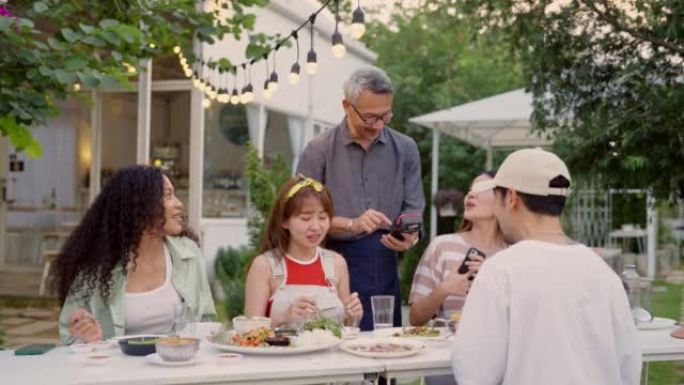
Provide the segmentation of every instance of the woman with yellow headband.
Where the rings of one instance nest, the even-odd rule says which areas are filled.
[[[252,260],[246,279],[245,312],[246,316],[266,316],[271,318],[274,326],[286,324],[298,324],[320,314],[355,327],[362,316],[363,312],[357,293],[350,293],[348,268],[343,257],[332,251],[321,248],[320,244],[325,240],[333,214],[332,198],[329,191],[318,181],[300,175],[289,180],[281,189],[271,211],[265,230],[258,255]]]

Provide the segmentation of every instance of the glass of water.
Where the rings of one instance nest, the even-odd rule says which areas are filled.
[[[379,295],[371,297],[372,312],[373,318],[374,329],[393,328],[393,323],[394,303],[395,297],[391,295]]]
[[[175,308],[175,314],[173,331],[175,335],[182,337],[194,337],[196,333],[196,324],[198,320],[194,313],[189,305],[185,304],[181,304]]]

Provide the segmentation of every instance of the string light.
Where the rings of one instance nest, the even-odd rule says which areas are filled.
[[[80,83],[77,82],[73,84],[73,91],[75,92],[79,92],[81,90],[81,86]]]
[[[174,46],[173,51],[178,57],[185,76],[192,79],[193,86],[206,94],[210,104],[212,99],[216,99],[223,103],[248,103],[254,100],[254,89],[251,82],[251,69],[253,65],[262,59],[252,59],[238,65],[226,68],[223,64],[218,66],[220,87],[215,86],[210,80],[217,69],[217,61],[212,60],[192,59],[192,67],[188,65],[188,59],[183,56],[183,49],[179,46]],[[300,55],[298,32],[309,24],[311,37],[310,48],[307,54],[307,60],[305,64],[305,71],[311,75],[317,74],[318,65],[316,52],[314,48],[314,26],[317,15],[335,1],[335,30],[332,36],[332,52],[335,57],[343,57],[346,53],[343,38],[339,30],[339,0],[326,0],[320,7],[286,37],[276,42],[275,46],[268,48],[263,56],[267,70],[264,85],[264,96],[267,98],[273,95],[278,89],[278,80],[276,54],[279,48],[290,38],[294,38],[297,46],[297,57],[288,75],[288,82],[294,85],[299,82],[301,70],[299,61]],[[360,5],[360,0],[357,0],[357,7],[353,14],[351,30],[352,37],[359,38],[365,33],[364,14]],[[237,88],[237,71],[241,65],[243,69],[243,75],[245,83],[240,93]],[[232,71],[234,78],[234,84],[232,93],[227,85],[229,76],[223,74],[228,71]],[[269,73],[268,55],[273,52],[273,71]],[[204,66],[208,67],[208,73],[206,79],[204,75]],[[158,48],[152,43],[148,43],[149,48]],[[246,65],[249,65],[248,82]]]
[[[180,46],[176,46],[173,48],[173,52],[176,54],[180,54],[181,53],[181,49]]]
[[[310,75],[314,75],[317,71],[317,57],[316,53],[313,48],[314,38],[314,26],[316,15],[314,14],[310,16],[310,33],[311,37],[310,50],[307,55],[307,62],[305,66],[306,72]]]
[[[292,33],[293,38],[295,39],[296,45],[296,62],[292,65],[291,70],[288,76],[288,80],[290,84],[295,85],[299,82],[300,72],[300,67],[299,63],[300,51],[299,45],[298,34],[295,29]]]
[[[343,43],[342,35],[340,33],[338,29],[339,19],[339,0],[335,0],[336,9],[335,10],[335,30],[332,36],[332,52],[334,57],[340,58],[344,56],[346,52],[346,48]]]
[[[211,100],[206,98],[203,98],[202,103],[203,108],[207,109],[211,107]]]
[[[365,34],[366,28],[364,22],[365,16],[363,11],[360,5],[360,0],[357,0],[357,7],[354,11],[352,15],[352,23],[350,27],[350,34],[353,38],[357,40],[361,38]]]

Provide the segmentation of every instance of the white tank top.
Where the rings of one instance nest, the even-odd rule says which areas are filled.
[[[124,307],[125,311],[125,335],[150,334],[165,334],[171,332],[174,325],[174,321],[175,309],[179,308],[181,304],[181,298],[171,283],[172,269],[172,262],[168,249],[164,245],[165,262],[165,281],[161,286],[150,291],[138,293],[125,293]]]

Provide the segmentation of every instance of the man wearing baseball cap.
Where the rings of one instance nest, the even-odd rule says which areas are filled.
[[[567,384],[638,385],[640,380],[641,358],[634,322],[620,278],[591,249],[570,239],[563,231],[560,218],[571,184],[570,174],[564,162],[553,153],[537,148],[515,151],[507,157],[493,179],[474,185],[473,191],[495,190],[495,215],[501,227],[504,238],[512,246],[498,253],[483,264],[468,294],[455,339],[452,360],[455,379],[459,385],[504,384],[508,385]]]

